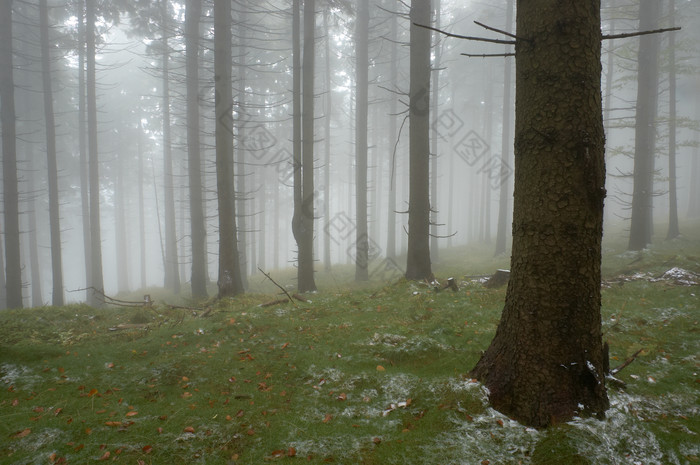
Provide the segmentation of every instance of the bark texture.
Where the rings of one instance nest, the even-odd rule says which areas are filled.
[[[529,426],[542,427],[569,420],[575,415],[603,416],[608,404],[605,385],[600,313],[600,269],[605,170],[604,165],[604,137],[600,86],[601,62],[600,1],[520,0],[517,6],[517,52],[514,221],[511,272],[503,313],[494,340],[471,373],[489,388],[489,398],[495,408]]]
[[[427,0],[413,0],[411,4],[410,75],[409,144],[410,171],[409,176],[409,198],[408,241],[406,278],[420,280],[429,278],[432,274],[429,244],[430,215],[429,180],[429,108],[430,86],[430,33],[427,29],[416,26],[415,24],[429,24],[431,17],[431,2]]]
[[[355,127],[355,152],[356,180],[355,184],[356,194],[356,227],[355,260],[355,281],[368,281],[369,244],[368,227],[368,177],[368,141],[367,137],[368,125],[368,73],[369,63],[368,52],[369,4],[368,0],[360,0],[357,5],[357,15],[355,36],[356,48],[356,104]]]

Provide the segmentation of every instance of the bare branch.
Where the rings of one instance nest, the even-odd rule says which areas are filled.
[[[290,302],[296,306],[296,305],[292,296],[288,293],[286,289],[271,278],[270,274],[269,274],[265,272],[259,267],[258,266],[258,270],[264,275],[274,284],[284,292],[284,293],[288,298]]]
[[[446,36],[456,38],[467,40],[479,41],[493,43],[509,45],[514,45],[517,43],[515,41],[495,39],[484,38],[482,37],[466,36],[450,33],[431,26],[423,25],[417,23],[413,23],[415,26],[438,32]]]
[[[516,39],[527,40],[522,38],[521,38],[509,32],[495,28],[489,26],[482,23],[478,21],[474,21],[474,23],[486,29],[491,31],[500,33],[513,38]]]
[[[475,54],[461,53],[462,56],[471,57],[483,58],[498,57],[506,57],[515,56],[515,53],[511,53],[491,54]]]
[[[644,35],[661,33],[665,32],[676,31],[681,30],[681,27],[672,27],[674,28],[655,29],[657,30],[642,31],[630,33],[615,34],[607,35],[602,35],[602,40],[606,40],[617,39],[640,36]]]

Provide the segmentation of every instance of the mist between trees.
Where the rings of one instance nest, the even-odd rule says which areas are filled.
[[[201,298],[242,292],[258,272],[297,267],[299,291],[316,290],[314,276],[342,265],[355,266],[355,280],[425,279],[450,247],[478,243],[498,254],[510,254],[514,168],[514,57],[463,57],[511,53],[513,46],[455,39],[414,25],[419,22],[457,35],[503,37],[474,24],[474,20],[502,31],[515,31],[513,0],[488,3],[443,0],[410,4],[382,0],[186,1],[119,0],[110,2],[35,0],[0,4],[0,52],[3,180],[1,269],[2,307],[36,306],[86,300],[98,306],[102,299],[92,288],[110,295],[152,287]],[[650,2],[606,0],[601,8],[603,34],[623,36],[603,42],[601,83],[606,135],[606,178],[605,230],[628,235],[630,250],[682,234],[684,218],[700,216],[698,141],[700,80],[698,76],[698,3],[685,0]],[[625,38],[624,33],[682,25],[679,33]]]

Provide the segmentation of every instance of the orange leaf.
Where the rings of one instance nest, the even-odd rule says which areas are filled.
[[[139,413],[136,411],[130,411],[126,413],[126,416],[129,417],[137,415]]]
[[[91,397],[97,394],[98,394],[99,391],[96,389],[94,388],[90,390],[88,394],[88,397]]]
[[[347,396],[346,393],[341,393],[337,398],[339,401],[343,401],[347,400]]]
[[[122,422],[118,421],[108,421],[104,423],[106,424],[104,425],[114,427],[118,427],[122,426]]]
[[[183,432],[191,433],[195,433],[195,431],[194,427],[190,426],[188,426],[184,428]]]
[[[255,435],[255,431],[253,429],[249,429],[246,434],[250,436]]]
[[[150,454],[153,448],[153,447],[149,445],[147,445],[143,447],[142,450],[145,454]]]
[[[293,447],[289,447],[287,452],[287,456],[292,457],[296,456],[296,449]]]
[[[376,370],[381,372],[385,371],[385,369],[382,365],[378,365],[376,368]]]
[[[97,460],[103,461],[108,460],[111,454],[109,451],[107,451]]]
[[[324,423],[327,423],[334,417],[330,414],[326,414],[323,420]]]
[[[15,433],[10,436],[14,439],[17,439],[25,437],[31,433],[31,429],[27,428],[23,430]]]

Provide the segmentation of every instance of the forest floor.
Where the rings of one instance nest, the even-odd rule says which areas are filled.
[[[0,312],[0,464],[83,464],[99,461],[135,464],[226,464],[297,463],[390,464],[681,464],[700,462],[700,240],[677,239],[631,254],[612,244],[606,245],[603,290],[603,328],[613,368],[641,349],[637,359],[617,375],[626,386],[609,386],[610,408],[604,420],[578,418],[542,431],[527,428],[489,408],[484,388],[466,375],[494,336],[506,289],[487,289],[477,277],[507,266],[507,258],[491,259],[478,247],[453,251],[435,269],[440,282],[454,275],[460,291],[436,290],[427,284],[395,279],[362,287],[339,284],[352,270],[319,273],[319,293],[305,295],[309,300],[262,305],[283,297],[265,277],[251,278],[251,287],[261,289],[235,299],[185,309],[165,305],[166,296],[157,296],[153,308],[94,308],[77,305]],[[279,272],[280,282],[293,279]]]

